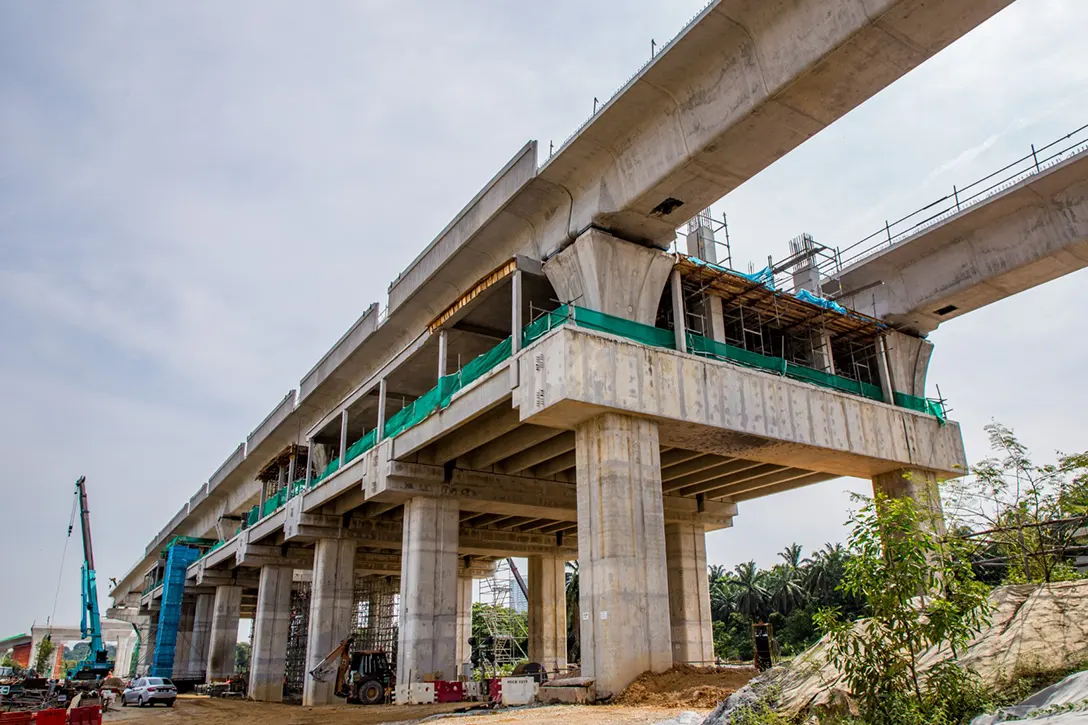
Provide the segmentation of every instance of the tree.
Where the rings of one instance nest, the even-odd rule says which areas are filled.
[[[53,665],[52,656],[55,650],[55,646],[48,634],[46,637],[39,642],[35,655],[34,668],[40,676],[48,677],[53,669]]]
[[[982,567],[1000,567],[1006,570],[1005,579],[1011,582],[1047,582],[1076,577],[1069,560],[1074,552],[1084,548],[1077,546],[1077,533],[1088,519],[1088,453],[1069,455],[1059,453],[1057,463],[1040,465],[1033,462],[1029,451],[1009,428],[995,422],[985,426],[993,455],[972,468],[971,475],[948,483],[945,487],[945,510],[953,529],[964,539],[975,542],[976,563]]]
[[[732,580],[732,584],[735,589],[734,605],[737,612],[753,620],[763,615],[765,612],[769,597],[768,593],[764,585],[765,576],[756,566],[754,560],[740,564],[736,567]]]
[[[240,673],[248,673],[250,668],[251,645],[247,642],[237,642],[235,650],[235,672]]]
[[[986,623],[989,612],[987,587],[975,580],[969,561],[957,539],[941,540],[922,525],[920,515],[910,499],[889,499],[879,495],[869,501],[851,519],[853,527],[849,542],[854,555],[846,562],[842,590],[865,601],[871,617],[856,624],[842,619],[837,611],[826,607],[817,614],[818,625],[829,637],[829,657],[859,701],[864,718],[874,725],[910,725],[959,721],[965,713],[951,711],[973,701],[963,693],[980,693],[976,680],[950,660],[932,670],[927,682],[917,668],[920,656],[935,646],[954,657]]]

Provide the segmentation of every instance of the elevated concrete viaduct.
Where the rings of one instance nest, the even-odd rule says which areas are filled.
[[[486,576],[500,556],[529,557],[530,657],[558,670],[567,664],[563,567],[574,558],[580,563],[581,672],[600,698],[616,693],[643,671],[713,660],[705,533],[729,527],[742,502],[845,475],[870,477],[878,490],[933,506],[936,479],[962,474],[966,464],[959,428],[923,400],[925,341],[893,330],[876,318],[780,292],[715,264],[711,254],[689,245],[692,256],[665,253],[679,224],[1008,4],[1010,0],[722,0],[709,6],[539,169],[535,143],[527,144],[390,286],[386,314],[373,305],[233,452],[145,548],[136,566],[113,588],[111,614],[150,629],[168,621],[191,639],[186,666],[212,680],[229,674],[239,617],[255,620],[251,698],[279,701],[285,679],[296,678],[304,704],[331,702],[331,686],[308,673],[343,637],[395,631],[399,683],[457,678],[467,660],[472,578]],[[186,569],[181,621],[167,617],[162,551],[178,545],[198,547],[200,557]],[[290,665],[288,653],[302,651],[305,666]]]
[[[940,323],[1088,266],[1088,153],[1081,153],[1031,175],[1016,184],[850,266],[824,284],[828,292],[842,290],[840,299],[846,306],[870,313],[906,331],[923,335],[936,329]]]

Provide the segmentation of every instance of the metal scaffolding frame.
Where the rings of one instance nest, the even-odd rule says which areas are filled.
[[[517,585],[508,559],[500,559],[492,576],[480,580],[480,603],[485,605],[478,610],[488,634],[493,641],[496,666],[513,665],[528,659],[526,651],[528,636],[527,616],[514,608],[512,589]]]
[[[396,660],[399,629],[399,582],[392,576],[371,575],[356,578],[354,588],[354,604],[351,627],[355,651],[384,651],[392,661]]]
[[[290,618],[285,659],[285,670],[284,699],[293,700],[301,699],[305,677],[310,604],[312,587],[311,582],[302,581],[293,583],[291,595]]]

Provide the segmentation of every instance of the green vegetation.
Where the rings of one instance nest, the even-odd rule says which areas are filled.
[[[730,572],[719,566],[709,567],[711,604],[714,632],[715,655],[722,660],[751,660],[753,655],[751,629],[753,620],[772,623],[781,656],[797,655],[821,637],[813,620],[817,612],[826,608],[835,608],[851,619],[862,616],[865,610],[860,600],[840,590],[845,566],[852,556],[841,544],[829,544],[808,558],[803,558],[802,547],[793,543],[778,554],[782,562],[767,570],[759,569],[754,562],[743,563]]]
[[[910,499],[889,499],[878,495],[851,518],[853,528],[849,543],[853,556],[846,562],[841,590],[865,602],[868,618],[860,625],[842,618],[834,608],[824,608],[815,616],[818,627],[829,636],[829,660],[843,673],[846,684],[854,694],[866,721],[872,725],[926,725],[963,723],[992,703],[976,677],[950,660],[933,668],[923,677],[917,664],[923,652],[939,646],[954,658],[989,621],[988,587],[977,581],[959,540],[938,537],[927,529]]]
[[[249,673],[251,646],[248,642],[237,642],[235,650],[235,673]]]
[[[55,646],[50,637],[47,636],[39,642],[35,653],[34,664],[34,669],[38,672],[40,676],[46,676],[53,671],[53,662],[52,658],[55,651]]]

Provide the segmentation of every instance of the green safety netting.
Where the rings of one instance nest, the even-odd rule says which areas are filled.
[[[784,359],[760,354],[694,334],[687,333],[687,352],[731,362],[883,402],[882,390],[877,386],[795,364]],[[442,377],[436,386],[389,418],[384,425],[384,438],[391,438],[417,425],[437,410],[447,407],[455,394],[490,372],[512,355],[512,340],[508,337],[492,349],[469,362],[458,372]],[[564,305],[555,310],[545,313],[523,328],[522,339],[526,347],[554,329],[571,322],[580,327],[604,332],[652,346],[675,350],[675,336],[673,331],[637,322],[576,306]],[[309,484],[311,488],[346,464],[375,447],[378,429],[373,429],[346,449],[343,458],[337,457]],[[305,479],[295,481],[267,500],[263,507],[255,506],[245,515],[249,527],[282,507],[289,498],[299,495],[306,487]],[[897,393],[894,401],[896,405],[932,415],[943,425],[946,417],[942,404],[938,401]],[[210,551],[224,544],[219,542]]]
[[[675,335],[673,331],[617,317],[580,307],[573,307],[570,319],[579,327],[596,330],[612,334],[651,346],[675,349]]]
[[[919,412],[931,415],[937,418],[942,425],[946,422],[947,418],[946,412],[941,401],[919,397],[898,392],[894,392],[895,405]]]
[[[883,402],[882,390],[877,386],[795,364],[781,358],[764,355],[723,343],[689,332],[687,338],[689,352],[699,355],[734,362],[824,387],[842,391]]]

